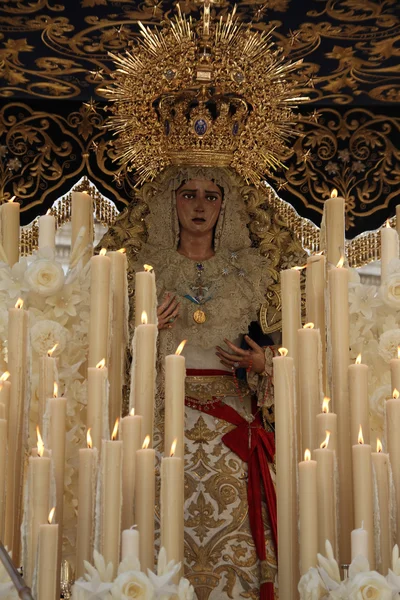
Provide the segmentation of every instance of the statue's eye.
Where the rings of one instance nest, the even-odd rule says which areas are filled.
[[[213,195],[209,195],[208,197],[207,195],[207,200],[211,202],[214,202],[218,200],[218,197]]]

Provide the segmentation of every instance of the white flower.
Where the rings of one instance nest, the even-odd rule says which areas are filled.
[[[372,318],[373,312],[373,308],[379,306],[380,302],[375,286],[368,286],[361,284],[349,284],[349,296],[350,314],[360,314],[368,320]]]
[[[101,581],[98,574],[88,581],[81,578],[76,581],[72,588],[72,600],[111,600],[110,589],[112,587],[112,583],[106,583]]]
[[[379,340],[378,351],[381,357],[388,363],[392,358],[397,358],[397,350],[400,343],[400,328],[388,330],[382,333]]]
[[[299,582],[298,586],[298,590],[300,594],[300,600],[322,600],[328,590],[325,586],[316,568],[312,567],[302,576]]]
[[[387,279],[381,289],[382,298],[384,303],[388,306],[392,307],[399,310],[400,308],[400,272],[395,272],[387,277]]]
[[[129,571],[119,575],[114,582],[111,592],[112,596],[115,600],[127,600],[131,599],[144,600],[154,600],[154,588],[147,576],[143,573],[139,571]]]
[[[179,582],[177,598],[180,600],[193,600],[194,598],[194,589],[193,587],[187,579],[183,578],[181,578]]]
[[[76,316],[77,314],[76,305],[81,302],[81,296],[72,293],[72,287],[64,288],[62,291],[62,292],[48,297],[45,303],[52,307],[53,307],[53,311],[56,318],[59,318],[66,314],[69,316]]]
[[[49,320],[43,320],[35,323],[32,327],[30,332],[32,348],[40,355],[44,355],[57,344],[57,346],[53,354],[54,357],[62,353],[66,345],[68,332],[65,328],[55,321]]]
[[[14,264],[11,270],[7,265],[3,265],[0,269],[0,291],[5,291],[11,299],[24,296],[23,294],[27,289],[26,285],[24,281],[24,277],[28,263],[26,258],[22,258],[18,263]]]
[[[45,259],[40,259],[34,261],[28,268],[25,273],[25,280],[31,290],[36,293],[42,296],[50,296],[55,294],[63,287],[65,277],[61,264]]]
[[[370,398],[370,408],[371,412],[374,416],[378,416],[383,418],[384,414],[385,403],[387,399],[392,397],[392,392],[391,385],[384,385],[375,389]]]
[[[370,571],[368,572],[362,572],[357,574],[349,583],[349,593],[348,600],[392,600],[392,590],[384,577],[375,571]]]

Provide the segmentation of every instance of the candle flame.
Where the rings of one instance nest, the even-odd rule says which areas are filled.
[[[100,251],[100,256],[105,256],[107,252],[107,249],[106,248],[102,248]]]
[[[126,254],[126,248],[120,248],[117,252],[122,254]]]
[[[8,201],[9,203],[13,203],[16,198],[15,194],[14,196],[11,197]]]
[[[150,441],[150,436],[148,435],[147,434],[144,440],[142,445],[142,449],[147,449],[149,445]]]
[[[93,428],[89,428],[87,431],[86,440],[87,438],[87,447],[91,449],[92,447],[93,449],[93,443],[91,435],[91,429]]]
[[[171,446],[170,453],[170,457],[174,456],[176,450],[177,442],[177,438],[175,438],[172,443]]]
[[[324,440],[320,445],[321,450],[322,449],[326,449],[328,446],[330,438],[331,432],[328,430],[326,430],[326,436]]]
[[[179,345],[176,350],[175,353],[175,355],[180,355],[182,352],[187,342],[187,340],[183,340]]]
[[[44,452],[44,445],[43,440],[40,433],[39,426],[36,427],[37,439],[37,448],[38,456],[41,457],[43,456]]]
[[[15,305],[15,308],[20,309],[22,309],[24,303],[23,299],[19,298],[18,299]]]
[[[381,453],[383,449],[382,446],[381,440],[378,438],[377,437],[376,452]]]
[[[341,256],[336,266],[336,268],[342,268],[344,264],[345,259],[344,255],[341,255]]]
[[[388,218],[386,221],[385,227],[386,225],[386,228],[390,228],[391,226],[390,227],[390,222]]]
[[[295,266],[290,269],[297,271],[300,271],[307,268],[307,264],[306,264],[302,266]]]
[[[57,382],[54,382],[53,389],[53,397],[56,398],[57,398],[58,394],[58,386]]]
[[[49,209],[46,211],[46,215],[50,215],[51,213],[51,209]]]
[[[314,329],[314,323],[310,322],[308,323],[306,323],[303,327],[303,329]]]
[[[104,358],[96,364],[96,368],[99,369],[104,368],[105,366],[105,358]]]
[[[8,371],[6,371],[1,375],[0,380],[2,382],[6,381],[9,377],[10,376],[10,372]]]
[[[338,196],[338,192],[336,188],[333,188],[331,192],[331,193],[330,197],[333,198],[337,198]]]
[[[144,266],[144,270],[147,272],[149,272],[153,271],[153,267],[151,265],[145,264]]]
[[[111,437],[112,440],[116,440],[117,438],[119,422],[119,418],[117,418],[115,422],[115,423]]]
[[[399,360],[400,358],[400,346],[399,344],[397,351],[397,356]]]
[[[309,449],[306,449],[304,455],[304,461],[308,462],[309,461],[311,460],[311,453]]]
[[[54,351],[55,351],[59,344],[57,342],[47,353],[48,357],[51,357]]]
[[[394,387],[393,394],[393,398],[397,400],[398,399],[400,394],[399,395],[399,391],[395,388]]]
[[[54,516],[55,511],[55,507],[53,507],[50,511],[48,517],[48,523],[51,524]]]
[[[148,322],[148,317],[146,311],[143,311],[141,315],[141,323],[143,324],[147,324]]]
[[[361,360],[362,356],[361,353],[359,353],[355,361],[355,364],[361,364]]]
[[[135,414],[135,408],[132,408],[130,411],[130,416],[134,416]]]
[[[330,398],[325,396],[322,405],[322,412],[324,413],[328,413],[330,412],[329,409]]]
[[[288,354],[288,349],[287,349],[283,347],[282,347],[278,349],[278,351],[280,355],[281,356],[286,357]]]
[[[362,427],[360,423],[358,438],[358,444],[364,444],[364,440],[362,431]]]

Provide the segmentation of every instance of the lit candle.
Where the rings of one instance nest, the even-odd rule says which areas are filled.
[[[108,386],[108,370],[105,366],[105,359],[101,359],[95,368],[89,366],[88,370],[87,391],[88,395],[87,406],[87,427],[91,429],[91,433],[94,447],[101,451],[101,440],[108,437],[108,422],[106,418],[107,412]]]
[[[21,507],[22,497],[21,493],[24,443],[22,434],[24,425],[26,405],[25,404],[27,392],[26,388],[28,367],[27,354],[28,332],[28,313],[23,308],[23,301],[19,298],[14,308],[10,308],[8,312],[9,316],[8,329],[8,369],[10,373],[11,386],[10,391],[10,403],[8,425],[8,459],[5,534],[5,544],[13,553],[13,559],[18,565],[20,548]]]
[[[56,359],[53,354],[59,344],[55,344],[53,348],[49,349],[46,356],[39,356],[39,384],[38,388],[39,420],[39,424],[43,427],[43,418],[46,408],[47,399],[52,397],[54,382],[58,382],[58,376]]]
[[[391,260],[399,258],[399,237],[396,229],[390,227],[389,221],[387,221],[386,226],[381,229],[381,285],[386,282],[388,275],[388,267]]]
[[[87,192],[72,192],[71,197],[71,246],[73,249],[79,234],[83,237],[82,245],[83,243],[87,248],[84,258],[84,263],[86,263],[90,258],[93,252],[93,213],[94,209],[93,204],[93,200]]]
[[[313,255],[307,259],[306,282],[306,318],[308,322],[314,323],[315,328],[320,330],[321,343],[322,379],[323,389],[327,390],[326,353],[326,339],[325,298],[326,276],[326,263],[325,256],[321,255]]]
[[[330,450],[337,451],[337,415],[329,411],[329,407],[330,399],[325,396],[322,405],[322,412],[317,415],[317,440],[322,440],[327,430],[330,432],[329,445]]]
[[[328,539],[335,553],[337,552],[336,517],[336,491],[334,451],[327,447],[330,442],[330,431],[327,429],[325,440],[320,444],[320,448],[313,451],[313,456],[317,463],[317,504],[318,526],[318,551],[323,554],[325,551],[325,543]]]
[[[39,547],[38,558],[37,581],[37,597],[41,600],[53,600],[57,597],[57,593],[59,574],[57,559],[57,549],[59,545],[59,525],[52,523],[54,512],[54,507],[50,512],[48,518],[48,524],[40,524],[39,535]]]
[[[139,326],[142,322],[142,315],[144,311],[146,313],[149,324],[157,324],[157,301],[155,277],[153,269],[150,265],[144,265],[144,271],[137,272],[135,276],[135,327]]]
[[[351,533],[351,558],[352,562],[357,556],[363,556],[368,559],[368,552],[369,544],[368,540],[369,536],[367,531],[363,528],[363,523],[361,523],[361,527],[353,530]]]
[[[19,261],[19,250],[20,228],[20,205],[18,202],[14,202],[15,196],[9,201],[5,202],[1,206],[0,216],[1,220],[1,241],[5,254],[7,257],[9,266],[12,266]]]
[[[136,451],[140,449],[142,439],[141,427],[142,429],[142,417],[138,415],[134,415],[134,408],[130,414],[122,419],[121,424],[121,436],[123,444],[123,459],[122,482],[122,496],[123,500],[122,509],[122,530],[128,530],[135,523],[134,512],[135,473],[136,459]]]
[[[97,449],[92,447],[92,442],[89,428],[87,432],[87,448],[83,448],[79,449],[79,467],[78,500],[77,532],[76,555],[76,574],[78,578],[84,575],[85,570],[84,561],[92,562],[93,556],[93,547],[94,541],[93,528],[97,479],[97,473],[98,453]]]
[[[397,358],[394,358],[390,360],[391,379],[391,383],[392,389],[395,389],[400,390],[400,346],[398,346],[397,353]],[[1,396],[0,398],[0,403],[1,401]]]
[[[343,267],[344,257],[335,268],[331,268],[328,272],[330,327],[330,345],[332,372],[332,393],[333,407],[338,419],[338,440],[337,444],[338,462],[339,496],[339,558],[341,563],[350,563],[350,535],[353,528],[353,515],[348,506],[352,506],[352,464],[349,459],[351,446],[350,439],[350,414],[348,380],[349,352],[349,318],[348,295],[348,270]]]
[[[94,367],[103,357],[107,360],[108,356],[110,303],[109,304],[110,286],[111,260],[106,254],[104,247],[97,256],[93,256],[90,260],[90,302],[89,325],[88,337],[89,351],[89,356],[88,361],[89,367]]]
[[[301,327],[301,302],[300,279],[300,269],[294,268],[281,271],[281,284],[282,306],[282,344],[288,351],[288,356],[293,357],[296,364],[297,356],[297,332]]]
[[[181,354],[186,343],[185,339],[179,346],[174,354],[166,356],[165,361],[165,430],[164,451],[168,453],[174,441],[176,440],[175,449],[174,456],[184,459],[184,431],[185,409],[185,380],[186,372],[185,359]]]
[[[368,533],[368,556],[369,566],[372,571],[375,567],[374,542],[373,500],[372,466],[371,455],[371,446],[364,443],[363,435],[361,425],[358,438],[358,443],[352,446],[353,480],[354,516],[356,525],[364,524],[364,527]]]
[[[11,384],[8,380],[10,373],[6,370],[0,377],[0,404],[4,405],[5,414],[4,418],[8,421],[9,417],[10,403],[10,392]]]
[[[175,439],[171,447],[169,456],[162,459],[161,466],[161,503],[160,507],[161,519],[161,546],[166,549],[167,562],[173,560],[183,566],[184,556],[184,462],[181,457],[174,456],[176,445]]]
[[[364,440],[366,444],[370,444],[369,402],[368,404],[368,366],[361,363],[361,354],[358,354],[355,364],[349,365],[348,369],[349,383],[349,395],[351,410],[351,442],[355,443],[358,438],[359,428],[361,424]]]
[[[102,465],[102,472],[101,485],[102,489],[101,498],[101,553],[103,556],[106,564],[111,562],[113,566],[113,576],[116,577],[119,561],[121,523],[122,487],[122,442],[117,440],[118,426],[118,420],[117,418],[111,440],[103,440],[103,444],[101,461]]]
[[[400,429],[400,404],[399,393],[397,389],[394,389],[393,394],[393,398],[386,401],[386,429],[387,446],[390,462],[392,469],[396,501],[396,511],[397,509],[396,521],[399,525],[400,521],[400,437],[399,433]],[[396,542],[399,546],[400,540],[400,526],[398,526],[396,533]]]
[[[307,323],[303,328],[298,330],[298,347],[299,399],[301,426],[301,446],[302,450],[309,448],[315,448],[317,444],[316,426],[317,427],[316,417],[319,411],[321,399],[321,369],[320,334],[319,330],[314,329],[314,323]]]
[[[150,445],[152,445],[154,420],[154,401],[155,393],[156,361],[157,325],[148,323],[147,318],[147,314],[143,312],[142,319],[142,324],[136,327],[132,345],[131,389],[130,408],[135,408],[135,414],[142,416],[142,435],[150,435]]]
[[[382,445],[379,439],[377,439],[377,451],[372,453],[372,462],[376,485],[376,493],[378,500],[379,522],[379,550],[376,555],[381,558],[377,567],[382,574],[386,574],[390,566],[391,552],[392,547],[391,538],[390,515],[391,514],[390,505],[389,462],[389,458],[388,454],[382,452]]]
[[[396,207],[396,226],[398,234],[399,236],[400,234],[400,205],[399,203]]]
[[[55,248],[56,221],[54,215],[50,214],[50,208],[46,214],[41,216],[38,223],[39,227],[39,235],[38,244],[39,250],[48,247],[54,250]]]
[[[7,421],[5,418],[5,408],[3,404],[0,404],[0,539],[4,539],[5,504],[5,496],[6,486],[5,488],[7,473]]]
[[[332,189],[331,198],[327,199],[324,204],[324,212],[326,243],[326,250],[328,266],[332,266],[337,264],[344,253],[345,247],[345,202],[343,197],[338,197],[336,189]]]
[[[49,511],[50,481],[51,458],[44,455],[44,446],[39,429],[37,426],[37,456],[33,455],[29,457],[28,468],[28,494],[26,500],[28,503],[28,510],[26,516],[27,538],[27,555],[24,564],[24,577],[26,582],[30,587],[32,584],[37,552],[40,525],[46,523]]]
[[[135,527],[122,531],[121,552],[121,558],[122,562],[126,557],[137,558],[139,561],[139,533]]]
[[[110,252],[109,255],[111,262],[111,305],[110,309],[111,315],[110,358],[108,367],[109,371],[109,426],[111,430],[117,418],[121,418],[122,402],[122,390],[124,381],[125,361],[125,356],[128,339],[128,309],[127,286],[127,260],[125,249],[123,248],[115,252]]]
[[[294,441],[295,434],[294,411],[294,396],[295,392],[294,371],[294,359],[288,356],[285,347],[278,350],[282,356],[273,358],[273,373],[275,397],[276,464],[277,521],[279,542],[278,547],[278,561],[280,565],[278,575],[280,594],[283,598],[295,598],[297,594],[297,587],[299,579],[298,540],[297,502],[296,479],[296,451]]]
[[[144,441],[142,448],[136,452],[136,472],[135,495],[135,513],[136,521],[140,537],[140,564],[143,572],[147,574],[147,569],[153,570],[154,566],[154,531],[155,509],[155,451],[148,447],[151,437],[147,435]]]
[[[307,448],[304,455],[304,461],[299,463],[299,533],[300,559],[300,575],[305,574],[309,568],[316,566],[317,560],[318,545],[317,514],[317,464],[315,460],[311,460],[311,453]]]

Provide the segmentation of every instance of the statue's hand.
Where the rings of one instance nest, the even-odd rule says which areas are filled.
[[[175,294],[167,292],[164,297],[162,304],[158,307],[157,311],[158,321],[158,328],[159,330],[172,328],[176,320],[179,315],[180,304]]]
[[[259,374],[264,372],[265,368],[265,356],[263,348],[261,347],[248,336],[246,334],[245,339],[251,350],[244,350],[240,348],[227,339],[223,339],[225,343],[232,352],[225,351],[217,345],[217,350],[216,355],[220,358],[220,362],[224,365],[232,369],[243,368],[249,369],[251,371]]]

